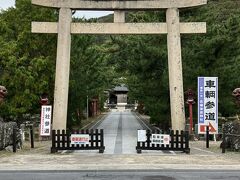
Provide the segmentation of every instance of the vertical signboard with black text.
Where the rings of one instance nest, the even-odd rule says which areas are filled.
[[[201,134],[205,134],[206,132],[206,126],[209,126],[209,133],[212,134],[217,134],[218,132],[218,78],[216,77],[198,77],[198,133]]]
[[[51,122],[52,110],[52,106],[48,105],[43,105],[41,109],[41,118],[40,131],[40,135],[43,136],[50,136],[51,126]]]

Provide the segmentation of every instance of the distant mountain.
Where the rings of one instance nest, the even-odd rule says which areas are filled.
[[[97,18],[97,22],[104,23],[104,22],[107,23],[113,22],[113,14],[109,14],[111,15],[108,15]]]

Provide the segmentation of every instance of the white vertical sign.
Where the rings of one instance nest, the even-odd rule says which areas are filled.
[[[201,134],[205,134],[206,132],[206,126],[209,126],[209,130],[210,134],[217,134],[218,132],[218,78],[216,77],[198,77],[198,133]]]
[[[146,142],[147,138],[146,134],[146,130],[138,130],[138,142]]]
[[[41,118],[40,131],[40,135],[43,136],[50,136],[51,126],[51,122],[52,110],[52,106],[48,105],[43,105],[41,109]]]

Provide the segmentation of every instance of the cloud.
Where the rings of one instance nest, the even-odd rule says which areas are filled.
[[[15,0],[0,0],[0,9],[4,9],[4,10],[15,5]]]
[[[109,14],[111,14],[114,12],[110,11],[76,11],[76,14],[75,12],[74,17],[76,17],[83,18],[83,17],[87,19],[92,18],[100,17],[105,16]]]

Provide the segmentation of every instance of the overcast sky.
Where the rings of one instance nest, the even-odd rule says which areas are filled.
[[[5,9],[11,6],[14,6],[15,2],[15,0],[0,0],[0,9]]]
[[[85,17],[86,19],[98,17],[104,16],[110,14],[114,12],[108,11],[77,11],[74,16],[81,17]],[[15,0],[0,0],[0,9],[6,9],[12,6],[14,6],[15,2]]]

